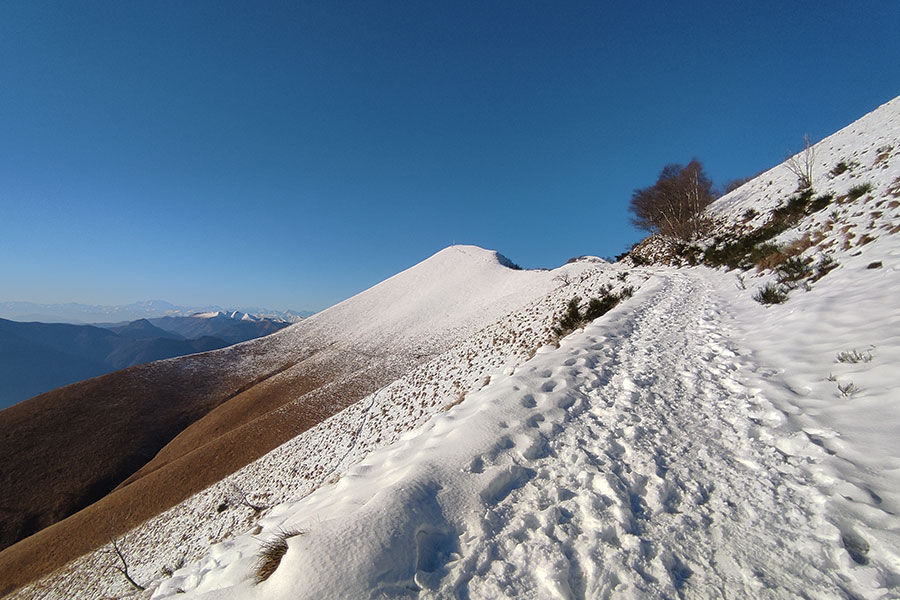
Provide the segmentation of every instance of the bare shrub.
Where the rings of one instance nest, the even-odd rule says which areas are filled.
[[[554,281],[559,282],[561,287],[569,286],[572,282],[570,273],[564,271],[560,273],[554,277]]]
[[[256,515],[270,507],[264,505],[260,505],[250,501],[249,495],[237,484],[232,480],[228,480],[228,492],[226,502],[233,505],[243,506],[252,510],[255,516]]]
[[[786,168],[798,178],[798,189],[801,190],[811,189],[813,180],[815,156],[814,146],[812,145],[808,133],[804,137],[805,148],[800,152],[789,157],[785,163]]]
[[[705,230],[709,224],[703,215],[704,209],[713,201],[712,182],[705,173],[701,164],[696,158],[685,166],[677,164],[668,164],[663,169],[654,185],[646,188],[638,189],[633,192],[629,209],[634,215],[632,222],[638,228],[672,238],[689,241]]]

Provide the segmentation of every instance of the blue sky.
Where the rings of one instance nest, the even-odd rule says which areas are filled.
[[[717,183],[759,172],[782,161],[789,149],[800,149],[804,132],[819,140],[900,93],[900,3],[896,2],[318,2],[44,2],[0,2],[0,300],[114,304],[159,297],[179,304],[259,305],[273,308],[320,309],[356,293],[456,242],[497,249],[524,267],[554,267],[579,254],[616,255],[643,236],[630,227],[627,206],[633,189],[652,184],[664,164],[699,158]]]

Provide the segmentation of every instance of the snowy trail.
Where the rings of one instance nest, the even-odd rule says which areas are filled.
[[[713,272],[662,269],[627,303],[562,342],[560,349],[545,348],[512,375],[495,377],[488,386],[385,449],[373,452],[338,481],[297,502],[276,507],[260,522],[263,534],[241,536],[213,547],[209,558],[181,571],[157,589],[153,598],[176,597],[218,600],[325,598],[529,598],[533,599],[644,598],[888,598],[895,591],[890,576],[896,565],[854,563],[853,523],[834,524],[829,497],[818,484],[825,450],[811,443],[795,443],[788,419],[757,390],[746,385],[772,369],[752,363],[750,351],[740,347],[729,304],[721,294],[721,275]],[[278,531],[301,531],[287,540],[288,550],[272,578],[256,586],[250,583],[260,542]]]
[[[636,308],[616,331],[612,323],[589,328],[563,365],[552,371],[534,370],[545,382],[535,382],[532,415],[525,421],[542,431],[542,441],[527,443],[518,466],[535,472],[533,478],[486,513],[482,536],[467,543],[438,597],[604,598],[609,597],[841,597],[832,556],[837,550],[834,529],[823,524],[824,499],[776,448],[759,440],[758,430],[772,409],[755,401],[736,378],[743,366],[729,339],[719,299],[702,279],[681,273],[667,275],[651,299]]]

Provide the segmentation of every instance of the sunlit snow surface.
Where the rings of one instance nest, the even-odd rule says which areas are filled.
[[[840,195],[859,183],[872,183],[872,192],[815,214],[780,239],[783,244],[807,232],[824,231],[824,237],[804,254],[830,253],[840,265],[807,291],[795,290],[785,305],[763,306],[750,298],[768,276],[696,268],[631,270],[629,283],[642,286],[634,297],[594,323],[528,358],[528,343],[540,339],[547,319],[573,295],[589,296],[607,282],[619,285],[620,266],[578,262],[544,299],[535,300],[423,367],[251,465],[234,477],[244,489],[286,501],[266,511],[258,523],[223,521],[213,508],[225,484],[170,513],[168,520],[184,530],[214,526],[238,534],[217,544],[166,579],[154,571],[178,559],[178,547],[161,539],[158,563],[143,568],[152,598],[258,599],[337,598],[900,598],[900,301],[900,101],[895,100],[817,145],[815,189]],[[764,215],[792,194],[797,181],[785,167],[776,167],[716,203],[710,212],[736,223],[749,207]],[[266,582],[253,583],[260,545],[283,532],[295,533],[277,570]],[[159,538],[164,518],[132,534],[136,544]],[[312,480],[292,481],[291,471],[308,472],[319,453],[327,457]],[[482,386],[487,372],[491,382],[443,413],[439,408]],[[856,162],[845,174],[828,174],[839,161]],[[856,362],[837,359],[855,350]],[[509,341],[514,330],[528,339]]]

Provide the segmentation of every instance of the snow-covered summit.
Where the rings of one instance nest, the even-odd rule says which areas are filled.
[[[336,305],[312,316],[281,334],[287,336],[293,331],[327,328],[333,330],[340,327],[347,343],[383,352],[390,348],[415,347],[419,353],[432,352],[438,346],[445,346],[449,335],[453,338],[468,335],[554,286],[553,275],[548,272],[515,270],[507,267],[508,261],[497,252],[472,246],[454,245],[441,250],[423,261]]]

